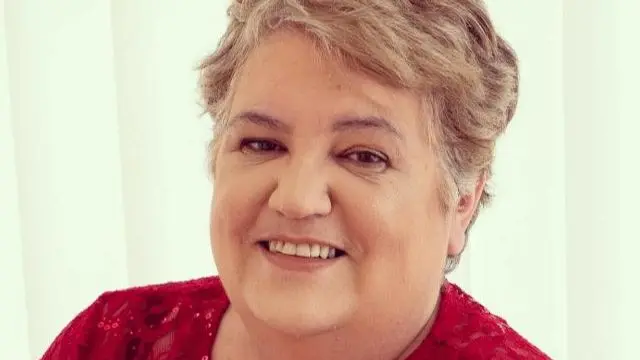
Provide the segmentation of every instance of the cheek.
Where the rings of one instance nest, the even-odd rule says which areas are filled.
[[[367,191],[363,188],[351,190],[343,207],[348,236],[356,242],[359,255],[367,272],[400,274],[411,277],[438,271],[446,256],[447,235],[444,217],[440,210],[435,191],[413,191],[409,189],[418,189],[420,185],[414,186],[397,186],[387,190]]]
[[[259,213],[266,193],[264,177],[235,170],[227,166],[226,168],[219,168],[219,175],[214,180],[214,185],[210,224],[211,239],[214,249],[223,251],[235,242],[242,242],[246,237],[247,230],[251,227]],[[220,160],[219,165],[225,166],[224,162]]]

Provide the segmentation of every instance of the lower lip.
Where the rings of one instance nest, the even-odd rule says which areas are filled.
[[[287,255],[280,253],[271,252],[260,245],[257,246],[259,250],[270,263],[281,269],[296,272],[314,272],[331,266],[337,263],[344,256],[327,259],[309,258]]]

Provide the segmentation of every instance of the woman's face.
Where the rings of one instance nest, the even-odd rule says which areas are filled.
[[[290,333],[308,335],[358,324],[370,326],[391,325],[402,319],[425,320],[434,308],[443,276],[446,253],[460,250],[463,231],[476,204],[455,208],[448,214],[443,213],[438,200],[436,158],[426,142],[420,103],[415,95],[384,86],[321,57],[311,42],[298,33],[282,31],[274,34],[253,51],[239,76],[230,110],[230,127],[222,136],[216,163],[211,219],[212,246],[218,271],[234,307],[241,315]]]

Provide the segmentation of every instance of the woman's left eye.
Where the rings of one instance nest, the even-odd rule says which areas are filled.
[[[377,153],[372,151],[364,150],[360,150],[356,151],[353,151],[346,154],[345,157],[349,160],[364,166],[374,167],[383,166],[389,166],[389,160],[385,155]]]

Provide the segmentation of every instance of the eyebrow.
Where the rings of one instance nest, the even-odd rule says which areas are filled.
[[[280,120],[274,117],[268,115],[253,111],[245,111],[233,117],[230,122],[228,126],[233,126],[239,122],[246,121],[262,127],[268,128],[274,130],[278,130],[287,132],[291,132],[291,127],[287,124]]]
[[[389,133],[403,140],[402,134],[387,120],[381,117],[375,116],[340,116],[332,123],[332,132],[339,132],[366,129],[378,129]],[[290,133],[292,129],[290,125],[274,117],[254,111],[245,111],[233,117],[229,125],[231,126],[236,123],[242,120],[250,122],[254,124],[274,130],[282,131]]]

